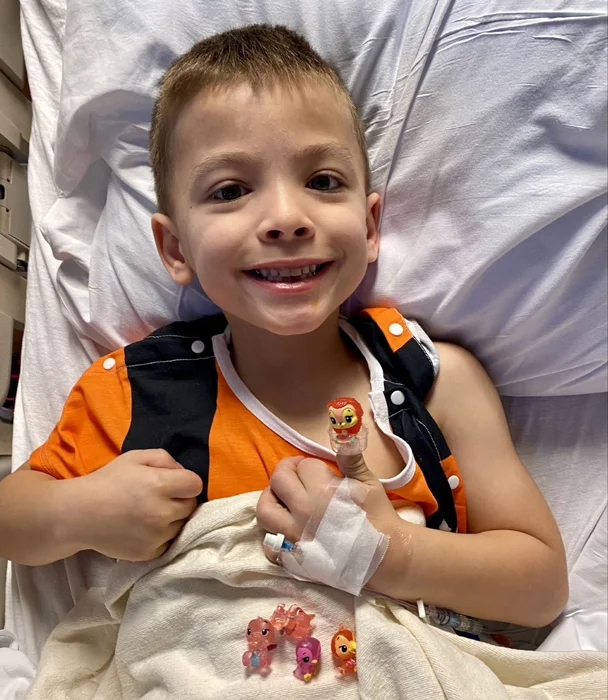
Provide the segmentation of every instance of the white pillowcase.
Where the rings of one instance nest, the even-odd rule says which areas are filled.
[[[186,318],[214,311],[195,284],[185,291],[173,285],[157,258],[148,223],[155,204],[147,147],[149,120],[158,81],[170,62],[203,36],[252,22],[281,23],[302,32],[344,76],[365,117],[375,186],[384,194],[381,254],[352,305],[390,303],[421,323],[435,338],[452,340],[467,346],[482,360],[503,395],[555,395],[606,391],[606,253],[606,6],[598,0],[550,1],[508,3],[472,1],[426,0],[354,0],[236,3],[223,0],[161,2],[157,0],[107,0],[99,4],[68,2],[64,41],[63,79],[55,157],[55,180],[62,194],[43,221],[43,232],[61,263],[57,278],[63,305],[80,334],[108,349],[124,344],[177,317]]]

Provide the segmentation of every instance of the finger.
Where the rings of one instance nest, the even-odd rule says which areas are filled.
[[[166,450],[160,448],[158,449],[132,450],[133,456],[139,459],[141,463],[151,467],[171,469],[183,469],[183,466],[176,461]]]
[[[158,475],[162,484],[162,493],[172,498],[178,498],[188,499],[195,498],[202,492],[203,486],[202,478],[190,470],[181,468],[183,469],[176,470],[169,469],[161,471]]]
[[[296,516],[301,517],[310,515],[310,501],[308,494],[297,473],[297,466],[287,460],[281,460],[270,477],[270,488],[287,509]]]
[[[171,512],[172,522],[186,520],[191,516],[198,506],[197,498],[185,498],[181,499],[174,499]]]
[[[183,528],[187,520],[179,520],[171,523],[167,526],[165,537],[166,537],[164,544],[170,544],[179,534]]]
[[[297,475],[307,491],[313,493],[318,493],[324,490],[328,484],[332,479],[337,478],[336,476],[323,461],[313,458],[304,458],[297,464],[296,471]]]
[[[165,553],[169,546],[168,542],[160,546],[155,550],[153,551],[149,557],[149,560],[157,559]]]
[[[260,528],[268,532],[284,534],[287,539],[293,542],[297,541],[300,537],[301,533],[293,517],[290,513],[279,501],[270,488],[266,488],[262,493],[258,501],[256,512],[257,521]]]
[[[281,459],[277,464],[275,471],[278,469],[285,470],[290,470],[296,472],[298,466],[303,460],[308,459],[303,455],[298,455]]]
[[[360,452],[359,454],[351,455],[336,454],[336,460],[340,471],[346,476],[370,485],[379,483],[378,479],[368,467],[363,456]]]
[[[123,560],[126,561],[139,562],[150,561],[156,559],[163,555],[167,550],[170,544],[171,543],[167,541],[154,549],[149,551],[145,553],[129,556]]]

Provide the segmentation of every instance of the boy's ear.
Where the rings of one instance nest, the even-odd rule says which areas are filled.
[[[157,213],[152,215],[151,225],[158,253],[165,267],[174,281],[179,284],[184,286],[190,284],[193,278],[193,271],[183,252],[181,243],[177,234],[177,230],[169,217],[163,214]]]
[[[381,208],[381,199],[379,193],[373,192],[367,196],[366,206],[367,210],[366,220],[367,230],[368,263],[372,263],[377,260],[379,247],[379,224]]]

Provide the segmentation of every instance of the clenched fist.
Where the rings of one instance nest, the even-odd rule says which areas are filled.
[[[77,538],[77,549],[92,549],[113,558],[134,561],[150,560],[161,555],[180,531],[197,506],[196,498],[202,490],[202,480],[194,472],[184,469],[162,448],[127,452],[93,473],[76,479],[80,496],[79,503],[73,506],[82,510],[80,531],[70,535]]]

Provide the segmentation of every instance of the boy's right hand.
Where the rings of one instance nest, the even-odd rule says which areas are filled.
[[[201,478],[193,472],[182,467],[164,449],[133,450],[121,455],[104,467],[90,474],[73,480],[80,490],[77,528],[78,548],[95,550],[109,557],[132,561],[143,561],[153,559],[161,555],[181,530],[186,521],[197,507],[197,498],[203,487]]]

